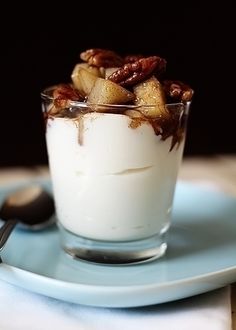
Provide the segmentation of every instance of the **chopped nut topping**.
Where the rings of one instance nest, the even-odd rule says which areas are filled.
[[[63,84],[61,85],[59,85],[53,92],[53,96],[54,100],[53,102],[55,107],[58,108],[65,108],[67,107],[69,102],[72,101],[83,101],[84,97],[80,94],[78,90],[76,90],[69,85]]]
[[[113,51],[102,49],[98,49],[94,48],[96,49],[90,49],[86,51],[81,53],[80,56],[81,59],[86,62],[90,65],[98,67],[102,67],[106,68],[111,67],[118,67],[122,65],[123,65],[124,61],[123,61],[122,57],[121,57]]]
[[[176,81],[166,80],[163,83],[163,88],[167,97],[169,97],[172,101],[177,102],[181,102],[185,103],[189,101],[191,101],[194,92],[193,91],[189,86],[185,84],[180,81]]]
[[[135,54],[137,55],[129,55],[125,56],[124,61],[125,65],[127,63],[132,63],[137,61],[142,58],[144,58],[144,56],[140,54]]]
[[[120,68],[108,77],[108,79],[122,86],[132,86],[139,82],[140,82],[147,78],[152,74],[155,72],[157,75],[165,70],[166,62],[165,60],[157,56],[153,56],[146,58],[142,58],[132,63],[128,63],[124,65],[124,66]]]
[[[73,88],[70,85],[62,84],[56,87],[53,91],[53,101],[52,105],[48,111],[47,116],[53,116],[60,115],[63,111],[64,109],[69,107],[70,101],[83,101],[84,97],[79,93],[79,91]]]

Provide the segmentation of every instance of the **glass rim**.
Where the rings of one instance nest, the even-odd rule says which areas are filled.
[[[143,108],[150,108],[158,106],[154,104],[137,105],[131,104],[110,104],[94,103],[90,103],[78,101],[74,101],[70,100],[68,105],[72,107],[80,108],[84,108],[95,107],[95,106],[100,107],[121,109],[124,108],[132,110]],[[46,88],[40,93],[42,100],[51,102],[53,101],[53,97],[47,93],[57,86],[55,85],[50,87]],[[171,103],[166,103],[165,106],[168,107],[178,107],[183,106],[181,107],[189,108],[191,101],[189,101],[185,103],[181,102]]]

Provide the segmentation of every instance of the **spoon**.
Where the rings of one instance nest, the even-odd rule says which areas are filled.
[[[26,187],[22,189],[17,190],[9,195],[5,200],[2,205],[0,209],[0,219],[4,221],[4,225],[0,229],[0,252],[5,244],[8,238],[15,226],[19,223],[20,227],[26,229],[40,230],[52,224],[54,221],[52,217],[55,211],[53,198],[39,185],[32,185]]]

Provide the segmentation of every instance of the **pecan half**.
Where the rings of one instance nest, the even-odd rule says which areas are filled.
[[[125,56],[124,61],[125,65],[127,63],[132,63],[137,61],[142,58],[144,58],[144,56],[140,54],[132,54],[134,55],[129,55]]]
[[[163,88],[166,95],[171,101],[180,102],[187,103],[185,102],[191,101],[192,98],[194,93],[193,89],[192,89],[186,84],[180,81],[176,81],[166,80],[163,83]]]
[[[157,56],[150,56],[152,57],[142,58],[132,63],[128,63],[124,65],[124,66],[120,68],[108,77],[108,79],[122,86],[130,86],[135,85],[135,84],[144,80],[150,76],[155,73],[157,75],[162,72],[164,71],[166,65],[166,61],[163,59]]]
[[[63,109],[68,108],[70,105],[70,101],[82,101],[84,100],[84,96],[82,95],[76,90],[69,85],[63,84],[62,84],[58,86],[53,90],[53,103],[52,107],[48,111],[48,116],[53,115],[51,116],[57,115],[61,113]]]
[[[90,65],[98,67],[102,67],[106,68],[111,67],[118,67],[124,64],[123,58],[113,51],[104,49],[93,48],[95,49],[90,49],[86,51],[81,53],[80,56],[81,59],[86,62]]]
[[[76,90],[69,85],[63,84],[61,85],[59,85],[53,92],[53,101],[54,105],[58,108],[64,108],[68,106],[70,101],[83,101],[84,97],[80,94],[78,90]]]

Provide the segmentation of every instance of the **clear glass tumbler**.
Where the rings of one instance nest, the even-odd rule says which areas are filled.
[[[170,226],[172,206],[178,171],[181,162],[184,146],[186,125],[190,103],[166,104],[167,118],[159,117],[153,119],[145,117],[145,112],[155,106],[113,105],[90,105],[85,103],[70,101],[59,115],[52,113],[52,90],[48,89],[41,94],[44,114],[46,122],[46,137],[49,162],[62,248],[73,257],[93,262],[112,264],[138,263],[158,258],[165,254],[167,247],[167,240],[166,235]]]

